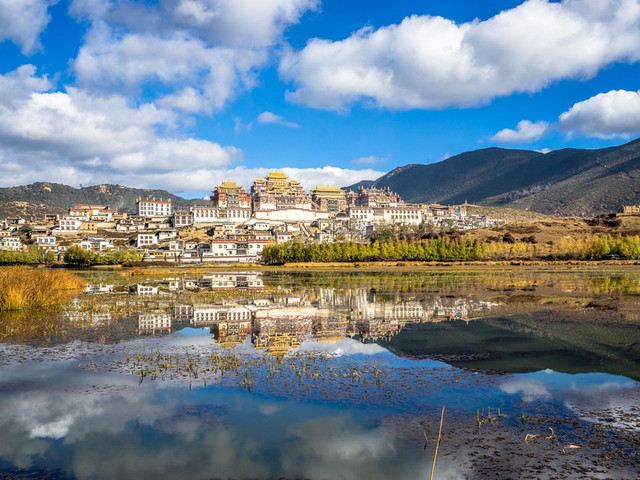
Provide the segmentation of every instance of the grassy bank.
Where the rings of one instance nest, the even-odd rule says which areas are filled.
[[[0,311],[13,311],[37,308],[45,308],[59,305],[67,301],[70,295],[80,290],[84,285],[84,281],[72,272],[67,270],[42,270],[25,267],[9,267],[0,269]]]

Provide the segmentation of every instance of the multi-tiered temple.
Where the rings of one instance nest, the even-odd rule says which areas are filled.
[[[253,210],[270,210],[293,209],[312,210],[311,198],[304,190],[299,181],[287,179],[290,178],[281,172],[270,172],[268,176],[264,179],[259,179],[255,180],[251,188]]]

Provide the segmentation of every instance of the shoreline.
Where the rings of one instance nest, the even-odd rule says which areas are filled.
[[[101,265],[82,267],[67,265],[56,265],[52,267],[83,271],[119,271],[123,272],[140,270],[145,272],[164,271],[262,271],[270,272],[305,271],[333,271],[337,272],[346,271],[366,271],[373,272],[404,271],[408,272],[431,271],[487,270],[504,269],[511,270],[549,268],[585,270],[592,270],[616,268],[626,269],[640,265],[640,260],[531,260],[527,261],[517,260],[503,261],[459,261],[445,262],[441,261],[425,262],[404,262],[400,261],[382,262],[309,262],[287,263],[280,265],[268,265],[251,263],[241,264],[200,264],[178,265],[154,264],[129,266],[115,265]]]

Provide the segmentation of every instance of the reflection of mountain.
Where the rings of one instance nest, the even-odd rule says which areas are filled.
[[[523,317],[481,319],[465,324],[454,322],[443,324],[426,324],[412,325],[395,337],[379,341],[380,344],[397,355],[441,360],[455,366],[512,372],[530,372],[547,368],[568,373],[599,371],[623,375],[640,380],[640,330],[633,326],[618,326],[591,324],[580,326],[547,318],[548,311]]]
[[[139,333],[154,333],[178,329],[185,326],[209,327],[216,341],[221,345],[233,347],[243,342],[251,335],[251,340],[256,349],[276,353],[298,347],[304,340],[311,339],[321,342],[336,341],[347,337],[366,342],[389,338],[402,330],[406,325],[423,322],[438,322],[455,319],[467,319],[470,311],[491,308],[490,303],[457,298],[432,297],[421,300],[378,300],[376,294],[364,289],[351,289],[340,292],[325,292],[316,303],[296,297],[280,297],[269,300],[257,300],[244,305],[234,303],[226,304],[179,304],[174,306],[172,313],[147,313],[139,315]]]

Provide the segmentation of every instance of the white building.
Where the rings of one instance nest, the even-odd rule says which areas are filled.
[[[156,234],[142,233],[137,234],[137,240],[136,244],[137,248],[143,248],[154,245],[157,246],[158,244],[158,238]]]
[[[59,222],[59,227],[55,230],[61,233],[72,233],[70,234],[78,233],[83,222],[83,221],[77,218],[69,217],[63,217]]]
[[[228,223],[236,225],[241,224],[247,221],[251,218],[251,212],[250,208],[222,208],[210,206],[195,206],[190,208],[193,218],[193,224],[203,224]]]
[[[101,252],[108,249],[113,249],[114,246],[111,240],[100,237],[89,237],[81,242],[80,247],[85,250],[97,252]]]
[[[394,224],[419,225],[422,221],[422,210],[418,207],[385,207],[381,209],[381,219],[383,223]]]
[[[182,240],[173,240],[169,242],[169,251],[179,251],[177,252],[184,250],[185,246],[184,241]]]
[[[219,213],[220,209],[218,207],[208,206],[195,206],[190,208],[191,212],[193,216],[193,224],[209,224],[216,223],[219,218]]]
[[[265,210],[255,211],[254,215],[256,219],[265,221],[287,223],[312,223],[322,219],[329,219],[329,212],[323,212],[311,210],[292,208],[288,209],[284,209],[272,210]]]
[[[262,277],[260,273],[250,273],[225,273],[209,274],[202,277],[198,280],[198,285],[203,288],[209,288],[213,290],[224,290],[247,289],[252,290],[265,288]]]
[[[293,234],[290,232],[277,232],[275,236],[276,238],[276,243],[279,244],[285,243],[289,242],[293,240]]]
[[[22,250],[23,247],[21,239],[18,237],[5,237],[0,239],[0,250],[8,250],[17,251]]]
[[[139,199],[136,201],[137,209],[137,215],[143,217],[167,217],[171,215],[172,211],[170,199],[166,201],[161,200],[149,199],[145,200]]]
[[[68,217],[76,218],[82,220],[87,221],[91,220],[96,221],[112,222],[114,215],[118,214],[117,210],[110,209],[109,205],[104,206],[80,205],[76,205],[68,210]]]
[[[36,239],[36,244],[38,249],[42,249],[55,248],[57,243],[57,241],[56,237],[52,236],[37,236]]]
[[[174,211],[173,216],[173,224],[174,228],[179,228],[186,227],[190,226],[194,224],[194,217],[192,211],[178,210],[179,211]]]
[[[370,207],[350,207],[347,211],[348,218],[358,223],[373,223],[374,219],[374,209]]]

